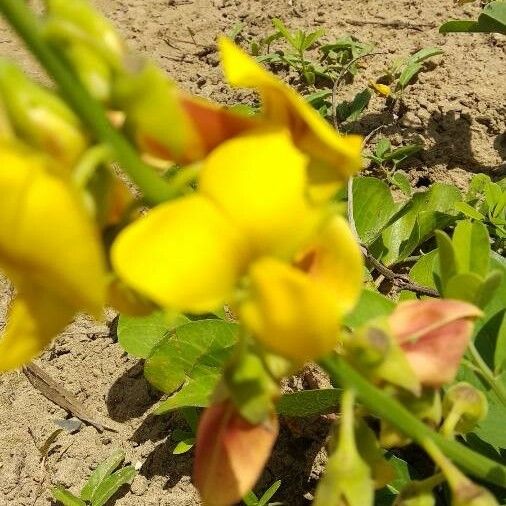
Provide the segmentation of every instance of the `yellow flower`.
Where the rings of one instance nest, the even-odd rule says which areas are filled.
[[[223,68],[227,79],[232,86],[254,88],[260,93],[264,119],[271,124],[283,125],[289,128],[295,145],[310,157],[309,178],[313,196],[318,199],[330,197],[342,183],[361,168],[361,137],[352,135],[344,136],[335,131],[308,103],[291,88],[265,69],[230,40],[222,36],[219,41]]]
[[[294,147],[287,132],[282,129],[238,137],[224,143],[206,159],[201,173],[198,193],[159,206],[125,229],[117,238],[112,248],[112,261],[116,272],[131,287],[163,306],[191,312],[203,312],[213,310],[230,298],[234,288],[249,262],[260,254],[293,255],[309,232],[309,227],[317,215],[304,200],[305,188],[305,159]]]
[[[16,367],[32,358],[68,323],[77,311],[86,311],[94,315],[99,315],[105,299],[105,282],[104,263],[96,232],[89,219],[80,198],[72,189],[69,183],[49,171],[46,159],[18,146],[2,144],[0,150],[0,268],[14,284],[18,292],[12,306],[4,336],[0,338],[0,371]]]
[[[114,243],[111,254],[113,266],[119,277],[138,292],[150,298],[161,306],[182,311],[201,313],[214,310],[230,296],[244,265],[244,246],[237,230],[211,201],[200,195],[193,195],[158,206],[122,231]]]
[[[383,96],[386,97],[390,96],[392,92],[390,86],[383,84],[371,81],[369,83],[370,87],[374,89],[378,94]]]
[[[157,207],[125,229],[117,238],[112,249],[112,264],[118,276],[133,289],[166,308],[199,313],[211,311],[228,302],[235,307],[248,330],[267,347],[299,364],[330,351],[337,342],[341,319],[355,304],[362,285],[362,258],[357,245],[344,219],[339,217],[329,219],[327,206],[313,206],[307,201],[306,159],[293,144],[287,129],[255,131],[227,141],[213,151],[203,163],[197,193]]]
[[[296,266],[291,266],[269,258],[261,259],[252,265],[250,272],[252,295],[240,306],[239,313],[246,326],[265,346],[297,363],[302,363],[330,352],[336,346],[342,317],[352,308],[358,299],[362,284],[362,274],[363,266],[361,254],[348,226],[341,217],[335,217],[316,237],[313,247],[309,248]]]
[[[316,212],[310,208],[306,196],[307,178],[306,174],[307,160],[292,144],[288,131],[281,129],[254,132],[228,141],[212,152],[204,162],[199,181],[200,192],[210,198],[236,225],[248,240],[252,256],[259,256],[263,254],[290,257],[312,229],[317,218]]]

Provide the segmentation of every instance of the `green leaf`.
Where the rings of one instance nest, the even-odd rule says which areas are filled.
[[[438,250],[434,250],[424,255],[419,259],[417,261],[410,270],[409,277],[414,281],[420,285],[436,289],[438,284],[435,280],[439,280],[439,259]]]
[[[444,288],[443,293],[445,298],[461,300],[475,304],[478,293],[483,282],[483,280],[478,274],[468,272],[457,274],[450,278]]]
[[[189,321],[184,315],[178,315],[171,320],[164,311],[155,311],[149,315],[140,317],[121,315],[119,319],[117,333],[119,342],[125,351],[131,355],[140,358],[147,358],[155,346],[175,328]]]
[[[318,31],[312,32],[308,34],[305,34],[302,46],[302,50],[306,50],[311,48],[315,43],[318,39],[319,39],[325,34],[325,30],[323,29],[319,29]]]
[[[499,403],[490,402],[490,397],[488,397],[489,403],[489,407],[487,417],[479,423],[477,428],[472,432],[474,433],[483,440],[497,449],[506,449],[506,431],[504,425],[504,421],[506,418],[506,407]]]
[[[485,219],[485,216],[478,211],[467,203],[468,202],[457,202],[455,205],[455,209],[466,215],[467,217],[481,221]]]
[[[61,486],[57,485],[50,490],[54,498],[65,506],[86,506],[86,503],[84,501],[77,497],[69,491],[65,489]]]
[[[489,269],[490,247],[490,242],[487,228],[483,223],[478,221],[472,222],[466,220],[458,222],[453,234],[452,241],[456,258],[458,272],[471,272],[483,277],[487,275]]]
[[[192,371],[191,377],[188,377],[181,389],[167,399],[160,403],[153,413],[157,415],[164,414],[168,412],[187,407],[207,407],[210,403],[210,397],[215,388],[218,384],[222,374],[221,368],[210,367],[197,364]]]
[[[497,270],[491,272],[484,280],[478,291],[475,301],[475,303],[478,307],[483,308],[493,297],[496,291],[500,286],[503,276],[503,272]]]
[[[389,221],[388,225],[383,231],[380,238],[372,244],[370,249],[371,253],[388,265],[396,261],[401,260],[407,257],[433,234],[435,230],[444,228],[450,224],[454,219],[455,212],[454,207],[455,202],[460,201],[461,197],[459,190],[451,184],[435,183],[427,191],[416,193]]]
[[[439,29],[440,33],[461,32],[501,33],[502,34],[506,34],[506,2],[499,0],[487,4],[482,12],[479,16],[477,21],[461,20],[449,21],[441,25]]]
[[[357,177],[353,179],[353,215],[357,231],[361,240],[366,244],[368,244],[375,239],[397,210],[390,190],[387,184],[377,178],[369,177]]]
[[[246,506],[258,506],[258,499],[256,495],[251,491],[249,491],[242,499]]]
[[[494,367],[496,373],[500,373],[506,370],[506,310],[501,314],[497,314],[499,322],[498,329],[496,333],[496,338],[494,358]]]
[[[428,47],[420,50],[415,53],[409,57],[408,62],[411,63],[421,63],[426,60],[430,58],[445,53],[442,49],[435,47]]]
[[[275,494],[280,487],[281,485],[281,480],[277,480],[266,490],[258,502],[258,506],[267,506],[270,500]]]
[[[398,85],[403,89],[415,76],[421,69],[423,65],[422,63],[411,63],[404,68],[400,75],[398,79]]]
[[[116,450],[114,453],[97,466],[95,470],[91,475],[82,489],[80,494],[81,500],[90,501],[101,483],[117,469],[125,459],[125,452],[121,450]]]
[[[171,393],[183,386],[178,395],[181,395],[186,386],[201,395],[202,389],[213,388],[215,384],[213,380],[220,372],[225,361],[230,355],[237,338],[239,326],[236,324],[217,319],[215,320],[200,320],[188,323],[175,329],[173,333],[165,338],[156,346],[146,361],[144,370],[146,378],[158,389],[167,393]]]
[[[412,195],[412,190],[410,182],[406,174],[402,171],[398,171],[391,177],[391,182],[397,186],[404,193],[408,196]]]
[[[362,292],[359,300],[353,311],[346,316],[344,320],[344,325],[353,329],[360,327],[369,321],[380,316],[388,315],[394,310],[395,304],[392,300],[379,293],[366,288]]]
[[[441,288],[444,291],[448,282],[453,276],[457,274],[457,266],[455,250],[453,243],[449,237],[445,232],[437,230],[435,233],[438,247],[439,268]]]
[[[273,18],[272,23],[274,26],[294,49],[299,50],[299,46],[298,42],[290,32],[288,29],[281,20],[277,18]]]
[[[172,454],[177,455],[186,453],[192,449],[196,442],[196,438],[193,434],[186,432],[182,431],[186,436],[181,438],[177,436],[174,436],[174,439],[179,439],[176,445],[172,451]],[[182,434],[179,435],[182,436]]]
[[[408,145],[402,146],[391,151],[384,156],[384,161],[393,161],[397,165],[406,159],[422,150],[424,146],[416,144],[410,144]]]
[[[385,138],[380,138],[377,142],[375,148],[374,154],[379,158],[384,159],[385,155],[387,155],[387,153],[391,151],[391,143],[389,139]]]
[[[107,477],[100,485],[95,492],[91,500],[91,506],[104,506],[111,497],[124,485],[130,483],[135,476],[137,472],[133,466],[127,466]]]
[[[350,121],[356,121],[364,110],[366,109],[369,103],[372,96],[372,92],[367,88],[362,91],[356,94],[352,101],[344,101],[336,106],[336,112],[338,117],[342,122],[347,120]]]
[[[312,417],[335,412],[338,408],[341,396],[341,390],[332,388],[330,389],[324,389],[306,390],[282,395],[278,401],[276,407],[278,414],[290,417]]]

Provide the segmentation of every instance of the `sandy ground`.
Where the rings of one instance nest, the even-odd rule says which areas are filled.
[[[478,6],[455,7],[451,0],[184,0],[97,0],[97,5],[114,20],[133,48],[156,60],[186,89],[222,102],[231,103],[252,98],[247,93],[230,91],[223,82],[213,44],[217,34],[228,30],[240,20],[245,24],[245,33],[256,38],[270,31],[270,17],[281,17],[289,26],[306,28],[325,27],[328,40],[349,33],[364,41],[377,43],[377,50],[386,53],[369,60],[363,80],[376,78],[393,58],[403,56],[428,45],[438,45],[446,53],[434,61],[408,90],[402,115],[386,132],[394,143],[414,139],[429,148],[408,165],[410,177],[416,186],[425,186],[436,180],[453,181],[464,187],[470,172],[486,172],[495,176],[505,175],[506,130],[506,81],[498,77],[506,71],[505,38],[493,35],[438,35],[436,27],[447,18],[477,13]],[[181,422],[176,415],[154,418],[146,414],[159,398],[142,377],[142,364],[126,356],[116,342],[113,330],[108,325],[79,320],[37,361],[40,366],[69,389],[82,402],[116,424],[118,431],[101,433],[87,425],[75,434],[61,434],[43,466],[38,449],[57,427],[53,421],[67,417],[66,413],[48,401],[30,385],[22,373],[12,373],[0,377],[0,505],[42,505],[50,503],[49,485],[60,482],[77,492],[95,465],[117,448],[124,448],[128,460],[141,468],[130,489],[124,489],[117,499],[116,505],[199,505],[199,500],[190,482],[191,456],[172,456],[170,434]],[[322,468],[322,423],[311,423],[290,438],[282,438],[261,482],[264,486],[276,479],[284,480],[278,498],[290,505],[309,504],[308,497]],[[8,31],[0,24],[0,56],[14,56],[30,73],[39,74],[37,68]],[[382,100],[374,97],[371,109],[354,128],[364,134],[389,120],[382,111]],[[359,80],[342,92],[342,98],[350,98],[364,82]],[[8,297],[7,285],[2,284],[0,294],[4,316]],[[397,27],[387,26],[393,22],[402,22]],[[195,43],[191,43],[190,30],[194,33]]]

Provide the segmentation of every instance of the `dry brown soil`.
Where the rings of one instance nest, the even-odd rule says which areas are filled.
[[[245,22],[245,34],[256,38],[270,31],[270,17],[281,17],[289,26],[306,28],[325,27],[328,40],[344,34],[351,34],[364,41],[374,42],[383,54],[370,59],[363,79],[373,79],[393,58],[406,55],[425,46],[436,45],[444,49],[445,54],[435,59],[409,88],[401,116],[386,132],[394,143],[415,139],[428,148],[408,166],[412,182],[421,188],[436,180],[452,181],[464,187],[470,173],[483,171],[495,176],[506,175],[505,38],[493,35],[439,35],[436,27],[447,18],[477,14],[478,5],[455,6],[450,0],[98,0],[97,4],[117,25],[132,47],[157,61],[186,89],[225,103],[252,98],[249,94],[230,91],[223,82],[213,44],[218,33],[228,30],[239,21]],[[0,376],[0,505],[41,505],[50,503],[49,485],[61,483],[77,492],[96,464],[117,448],[124,448],[128,460],[141,469],[131,488],[122,490],[116,505],[199,505],[199,500],[190,480],[192,455],[172,456],[171,432],[182,423],[175,415],[157,418],[146,415],[160,397],[143,379],[141,363],[125,355],[108,325],[81,319],[64,333],[37,363],[64,385],[82,402],[116,424],[118,431],[100,433],[92,426],[85,426],[76,434],[60,434],[44,464],[37,449],[57,427],[54,420],[66,418],[66,412],[45,399],[20,372]],[[281,439],[261,481],[263,486],[278,478],[284,481],[278,497],[290,505],[309,504],[309,494],[321,469],[322,425],[315,422],[291,430],[291,437]],[[40,74],[10,32],[0,25],[0,55],[15,57],[31,73]],[[371,110],[355,128],[364,133],[390,120],[382,111],[383,100],[375,97]],[[6,285],[2,285],[0,319],[4,316],[8,297]],[[342,92],[343,98],[351,98],[363,82],[359,81]],[[189,30],[195,35],[192,44]]]

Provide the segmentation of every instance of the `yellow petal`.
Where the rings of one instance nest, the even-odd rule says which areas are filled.
[[[179,310],[200,313],[214,310],[231,295],[246,260],[242,242],[235,228],[209,200],[199,195],[193,195],[158,206],[121,232],[112,247],[112,264],[118,275],[125,283],[162,306]]]
[[[309,248],[302,253],[297,260],[301,268],[316,280],[327,285],[336,295],[343,313],[350,311],[357,302],[363,286],[363,258],[357,242],[344,218],[338,216],[331,219],[320,232]]]
[[[370,81],[369,84],[377,93],[385,97],[388,97],[392,92],[391,88],[387,85]]]
[[[0,336],[0,373],[20,367],[39,354],[51,341],[71,320],[74,314],[74,309],[50,292],[30,286],[23,286],[18,292],[16,299],[12,302],[7,319],[7,324],[3,332]]]
[[[330,189],[334,190],[345,180],[361,168],[361,137],[352,135],[344,136],[335,131],[306,101],[291,88],[265,69],[230,40],[222,36],[219,41],[223,68],[227,79],[232,86],[254,88],[259,91],[263,104],[263,112],[268,120],[287,126],[290,130],[296,145],[311,157],[310,182],[314,186],[315,193],[329,193]]]
[[[313,279],[305,273],[286,264],[270,258],[263,258],[252,265],[250,273],[252,296],[239,307],[240,318],[258,340],[273,351],[300,364],[324,355],[329,352],[336,346],[339,334],[341,315],[341,305],[334,291],[324,284]]]
[[[313,224],[315,214],[310,208],[305,196],[306,188],[306,158],[294,147],[286,130],[270,130],[252,133],[226,142],[212,152],[205,161],[199,180],[199,190],[215,202],[239,228],[247,238],[254,255],[271,254],[291,257]]]
[[[81,310],[96,314],[100,314],[105,298],[105,273],[104,262],[96,231],[90,221],[78,196],[66,181],[49,173],[45,166],[45,160],[34,155],[5,145],[0,145],[0,231],[0,266],[17,287],[28,282],[52,292],[77,310]]]

